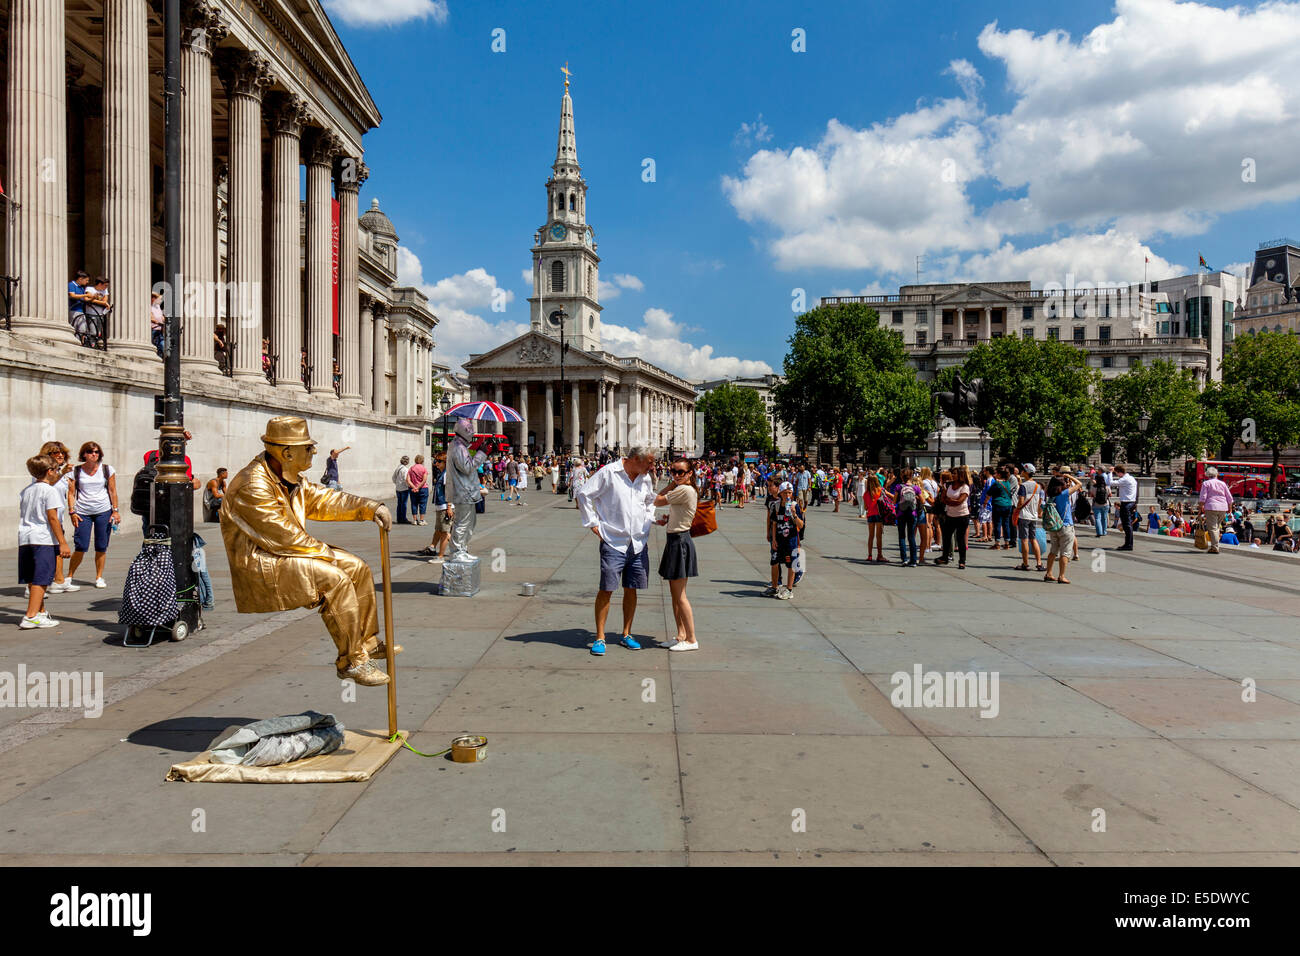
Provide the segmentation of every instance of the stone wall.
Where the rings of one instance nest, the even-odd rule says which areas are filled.
[[[76,455],[82,442],[94,439],[104,447],[107,462],[119,470],[118,490],[123,518],[121,532],[138,537],[140,522],[127,512],[131,482],[147,451],[158,446],[153,423],[154,395],[162,393],[162,363],[155,358],[134,361],[115,353],[48,345],[0,332],[0,404],[4,417],[0,435],[3,463],[0,467],[0,549],[16,546],[18,493],[30,480],[24,464],[46,440],[61,440]],[[235,382],[219,375],[182,373],[185,424],[195,437],[188,450],[196,475],[205,483],[223,465],[233,475],[263,449],[259,438],[269,416],[295,413],[307,419],[320,450],[310,478],[319,479],[329,447],[352,446],[340,459],[341,484],[346,491],[386,500],[392,509],[395,497],[390,477],[401,455],[427,454],[420,424],[397,424],[390,418],[328,395],[295,395],[262,383]],[[195,494],[198,525],[201,492]]]

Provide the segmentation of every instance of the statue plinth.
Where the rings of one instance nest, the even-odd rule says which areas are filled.
[[[472,597],[480,591],[480,560],[476,557],[458,559],[450,556],[442,565],[442,575],[438,593],[443,596]]]

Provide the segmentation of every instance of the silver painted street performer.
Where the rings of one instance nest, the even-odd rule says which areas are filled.
[[[475,426],[472,420],[459,417],[455,424],[446,473],[446,493],[448,502],[454,506],[455,516],[451,532],[451,554],[448,560],[452,562],[475,560],[468,550],[476,523],[476,504],[482,497],[480,477],[477,469],[487,458],[487,453],[480,447],[485,440],[475,438]]]
[[[227,486],[220,519],[238,612],[266,612],[320,606],[322,618],[337,647],[336,669],[339,677],[367,686],[386,685],[390,677],[371,660],[371,654],[382,657],[386,651],[379,639],[374,580],[369,566],[355,555],[315,539],[306,529],[306,520],[335,521],[372,520],[386,530],[392,526],[385,504],[306,481],[318,445],[309,436],[306,420],[296,416],[272,417],[262,438],[265,450],[237,474]]]

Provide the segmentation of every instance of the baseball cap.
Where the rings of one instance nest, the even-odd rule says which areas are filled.
[[[778,490],[781,491],[789,490],[793,491],[793,486],[791,482],[786,481],[781,483]]]
[[[1036,469],[1034,465],[1030,463],[1026,463],[1022,465],[1022,469],[1030,475],[1036,474]]]

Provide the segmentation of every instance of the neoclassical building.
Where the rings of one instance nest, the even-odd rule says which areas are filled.
[[[152,426],[152,397],[162,391],[162,365],[150,341],[150,292],[157,289],[183,318],[182,388],[196,471],[209,475],[219,465],[237,469],[258,450],[256,437],[269,414],[303,413],[324,446],[352,446],[343,484],[364,494],[381,492],[396,456],[419,450],[428,420],[435,318],[419,290],[395,286],[398,236],[376,202],[359,215],[359,195],[368,175],[362,137],[382,120],[378,109],[318,0],[183,0],[181,130],[181,288],[173,291],[164,281],[162,24],[160,7],[143,0],[0,0],[4,115],[0,168],[4,278],[0,287],[0,395],[14,422],[0,442],[10,461],[23,461],[49,436],[74,447],[93,437],[125,469],[158,440]],[[68,283],[77,269],[108,277],[112,307],[95,348],[78,342],[69,323]],[[16,475],[0,478],[0,526],[10,519]]]
[[[547,208],[545,223],[536,231],[532,248],[533,293],[529,298],[531,331],[488,352],[472,355],[464,366],[473,398],[499,401],[517,409],[525,421],[505,427],[517,449],[530,454],[623,450],[632,444],[648,444],[657,449],[692,449],[695,439],[695,389],[692,383],[637,357],[618,357],[602,349],[598,243],[587,219],[587,187],[578,162],[572,102],[566,75],[555,160],[546,186]]]

